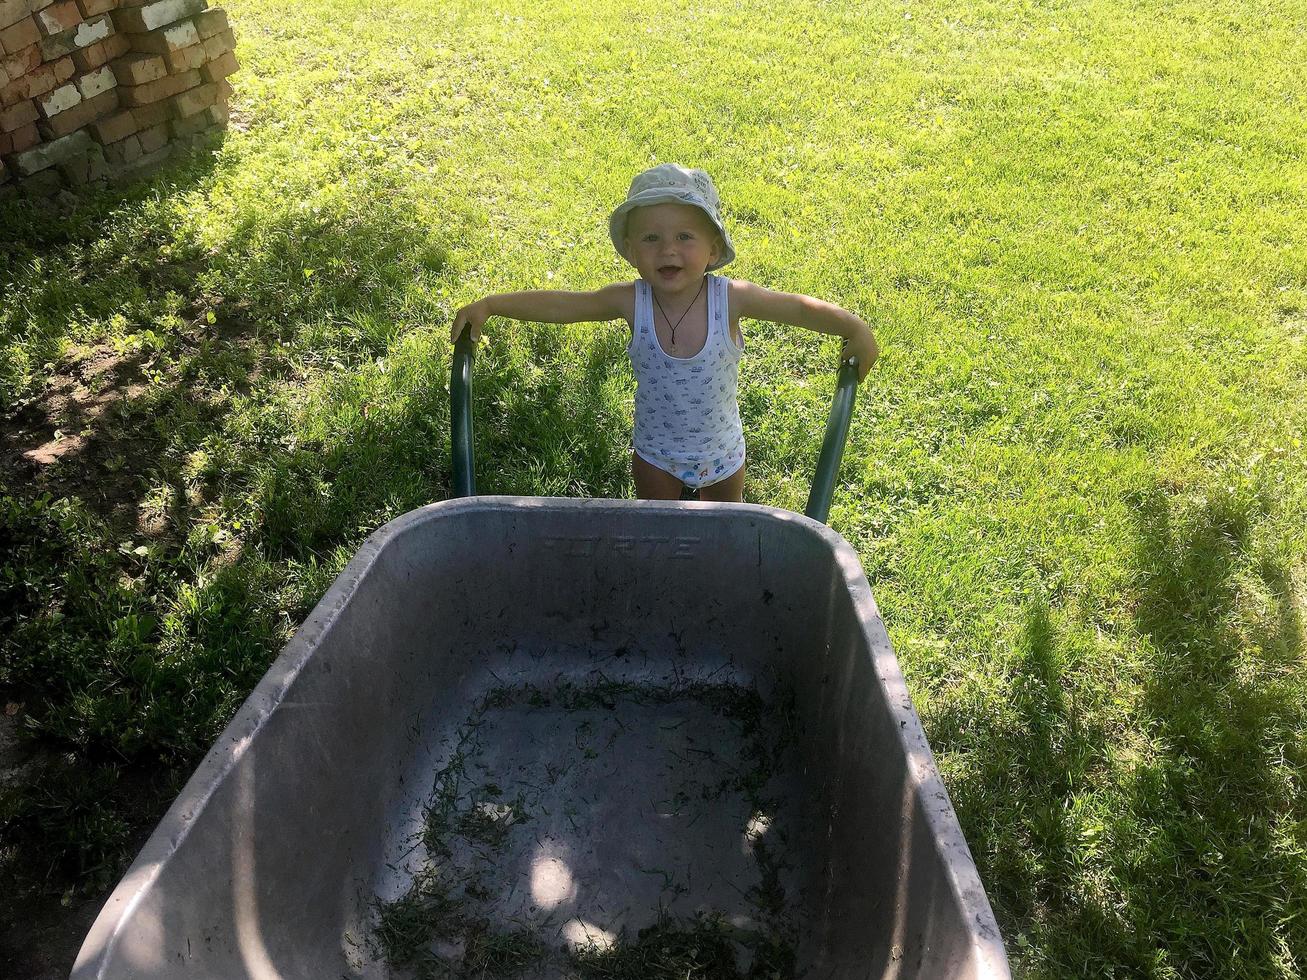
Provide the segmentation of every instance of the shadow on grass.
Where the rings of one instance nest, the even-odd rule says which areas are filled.
[[[181,225],[151,224],[149,212],[103,212],[98,228],[65,227],[23,247],[23,261],[9,264],[5,295],[16,299],[3,339],[6,356],[40,360],[58,347],[70,323],[121,316],[129,322],[103,341],[74,349],[46,382],[0,412],[4,440],[0,471],[0,703],[16,713],[21,741],[2,744],[5,781],[0,786],[0,946],[21,973],[44,976],[47,950],[31,937],[30,925],[103,896],[183,780],[355,545],[377,522],[443,495],[448,402],[435,367],[401,394],[402,410],[381,417],[340,407],[334,443],[298,446],[291,404],[297,391],[328,374],[347,376],[386,353],[411,321],[412,288],[444,271],[443,251],[397,200],[378,196],[334,217],[299,212],[255,216],[217,249],[200,248]],[[80,933],[73,940],[53,974],[66,975]]]
[[[1307,772],[1307,695],[1302,678],[1303,630],[1288,569],[1261,547],[1255,535],[1268,510],[1258,489],[1236,485],[1217,487],[1196,500],[1176,500],[1160,489],[1143,496],[1136,509],[1138,563],[1143,579],[1136,621],[1153,648],[1139,712],[1161,751],[1130,782],[1130,809],[1142,832],[1121,868],[1138,889],[1130,914],[1154,948],[1156,962],[1186,975],[1236,977],[1291,975],[1303,968],[1307,939],[1307,800],[1298,788]]]
[[[930,728],[940,751],[968,750],[976,763],[949,786],[1016,963],[1040,964],[1030,975],[1053,977],[1159,976],[1288,977],[1301,969],[1307,934],[1302,895],[1307,894],[1307,802],[1297,789],[1307,772],[1307,695],[1302,678],[1303,630],[1288,570],[1257,544],[1256,527],[1267,518],[1254,488],[1224,488],[1188,499],[1154,487],[1135,502],[1136,625],[1145,653],[1141,667],[1081,663],[1089,653],[1060,633],[1043,604],[1029,606],[1019,657],[1002,706],[989,712],[964,704],[945,710]],[[1103,698],[1126,704],[1125,731],[1104,729]],[[1116,685],[1095,695],[1088,683],[1116,669]]]

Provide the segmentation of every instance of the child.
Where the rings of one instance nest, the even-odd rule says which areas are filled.
[[[855,357],[863,378],[879,355],[872,331],[864,321],[839,307],[807,296],[772,291],[748,282],[709,274],[733,260],[735,253],[719,214],[719,196],[707,173],[665,163],[635,176],[626,199],[609,217],[610,237],[619,254],[637,270],[641,278],[588,292],[532,291],[489,295],[455,312],[450,336],[456,340],[466,327],[475,341],[490,315],[537,322],[565,323],[624,319],[632,330],[628,350],[637,382],[632,464],[637,496],[642,499],[678,499],[684,487],[698,488],[702,500],[741,502],[744,477],[744,443],[737,402],[737,365],[744,347],[738,321],[743,317],[773,321],[844,337],[844,355]]]

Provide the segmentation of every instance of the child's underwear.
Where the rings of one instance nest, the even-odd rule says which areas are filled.
[[[696,458],[682,456],[675,458],[638,448],[634,449],[637,455],[651,465],[675,477],[688,487],[698,489],[716,484],[735,474],[744,463],[744,444],[742,438],[737,448],[732,449],[721,455]]]

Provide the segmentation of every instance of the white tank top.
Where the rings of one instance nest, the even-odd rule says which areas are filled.
[[[738,365],[743,349],[730,335],[729,279],[708,274],[707,291],[708,332],[702,349],[690,358],[668,356],[659,343],[655,329],[651,286],[643,280],[636,280],[635,323],[628,349],[637,383],[635,396],[634,447],[639,455],[692,486],[706,485],[735,471],[743,457],[744,443],[737,398]]]

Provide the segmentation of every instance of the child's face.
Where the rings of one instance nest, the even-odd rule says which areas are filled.
[[[663,203],[634,209],[628,218],[626,244],[629,259],[645,281],[670,291],[698,286],[709,265],[714,264],[721,256],[720,237],[710,219],[696,206],[674,203]]]

